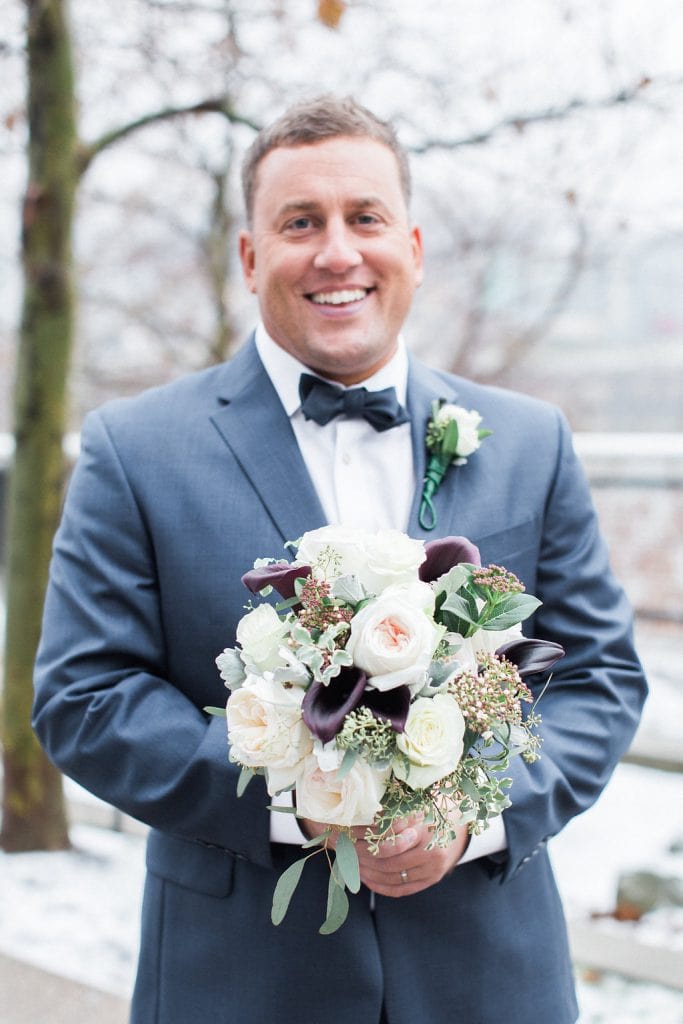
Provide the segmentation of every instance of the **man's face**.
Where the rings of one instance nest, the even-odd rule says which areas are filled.
[[[338,137],[313,144],[277,148],[268,153],[258,166],[252,229],[240,236],[240,254],[247,285],[258,297],[261,314],[268,333],[281,347],[327,378],[350,384],[362,381],[386,363],[395,352],[397,337],[422,277],[422,247],[419,229],[410,227],[395,156],[385,145],[368,138]]]

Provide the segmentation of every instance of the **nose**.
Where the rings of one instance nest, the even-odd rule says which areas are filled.
[[[321,237],[320,247],[313,261],[316,269],[323,269],[339,274],[362,263],[363,258],[357,247],[352,230],[344,221],[329,221]]]

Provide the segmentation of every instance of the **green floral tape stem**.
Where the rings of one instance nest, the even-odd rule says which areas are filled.
[[[437,455],[431,455],[425,476],[421,504],[418,519],[421,527],[426,530],[434,529],[436,525],[436,514],[432,500],[445,476],[451,460]]]

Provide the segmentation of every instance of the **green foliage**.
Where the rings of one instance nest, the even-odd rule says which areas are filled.
[[[318,931],[322,935],[330,935],[339,929],[345,921],[349,910],[349,902],[346,893],[344,883],[340,876],[338,868],[338,862],[335,862],[330,872],[328,889],[327,912],[326,920]]]
[[[295,862],[286,869],[279,878],[274,891],[271,914],[272,923],[276,926],[280,924],[286,915],[291,899],[301,877],[306,861],[314,854],[310,854]]]
[[[279,925],[286,916],[291,900],[301,878],[306,861],[312,857],[322,853],[327,857],[330,867],[327,902],[326,917],[318,932],[322,935],[332,934],[342,926],[348,916],[349,902],[346,890],[356,894],[360,888],[360,876],[359,863],[353,840],[349,831],[341,829],[337,835],[335,860],[331,860],[329,842],[332,832],[330,828],[321,834],[311,839],[302,845],[303,849],[313,849],[311,853],[289,866],[279,878],[274,891],[271,915],[271,919],[274,925]]]
[[[353,893],[358,893],[360,886],[359,863],[353,840],[345,832],[340,832],[336,846],[336,865],[346,887]]]
[[[238,798],[243,795],[250,781],[257,773],[254,769],[242,766],[241,772],[237,782],[236,792]]]

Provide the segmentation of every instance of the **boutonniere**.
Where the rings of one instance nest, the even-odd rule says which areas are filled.
[[[427,450],[430,454],[423,486],[422,498],[418,518],[421,527],[426,530],[432,530],[436,525],[436,513],[432,501],[450,465],[465,465],[467,458],[479,448],[482,440],[491,435],[492,431],[478,427],[482,420],[479,412],[448,403],[443,399],[432,402],[432,414],[427,426],[426,441]]]

